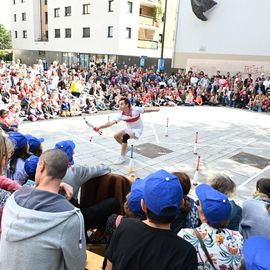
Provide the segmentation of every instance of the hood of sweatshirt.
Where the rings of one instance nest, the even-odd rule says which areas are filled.
[[[79,241],[80,247],[84,231],[83,219],[79,209],[76,208],[72,205],[61,195],[41,190],[37,190],[28,186],[24,186],[13,194],[8,200],[4,209],[5,228],[3,227],[3,232],[2,237],[5,237],[6,241],[11,242],[15,242],[25,240],[46,232],[55,228],[56,230],[59,225],[67,221],[75,215],[80,221],[80,232]]]

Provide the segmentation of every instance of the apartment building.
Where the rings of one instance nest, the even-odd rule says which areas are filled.
[[[214,0],[218,3],[212,9],[205,13],[208,20],[204,21],[198,19],[193,12],[190,1],[180,0],[177,25],[173,63],[174,68],[192,69],[196,71],[204,70],[210,74],[215,73],[217,69],[226,74],[228,71],[232,73],[241,72],[244,74],[251,73],[259,76],[263,73],[270,73],[270,38],[268,34],[268,16],[270,5],[270,1],[266,0],[257,1],[251,0],[225,0]]]
[[[24,62],[31,64],[38,59],[46,59],[51,63],[54,59],[69,65],[76,63],[87,67],[91,61],[116,62],[120,64],[140,64],[140,58],[144,56],[146,65],[157,65],[157,60],[160,56],[163,27],[164,0],[66,0],[11,0],[12,30],[13,46],[16,58],[20,58]],[[176,22],[176,6],[177,0],[170,0],[168,3],[164,55],[166,65],[170,66],[171,62]]]

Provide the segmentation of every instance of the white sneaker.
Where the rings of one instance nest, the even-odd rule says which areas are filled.
[[[121,156],[112,164],[117,165],[119,165],[124,163],[125,161],[125,157]]]

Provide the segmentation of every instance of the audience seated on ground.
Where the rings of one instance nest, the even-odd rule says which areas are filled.
[[[176,236],[170,229],[170,224],[174,219],[180,208],[183,197],[183,192],[179,180],[176,176],[169,173],[161,169],[145,178],[145,183],[141,208],[146,214],[146,220],[142,221],[138,219],[128,218],[123,220],[114,233],[107,252],[108,260],[106,270],[115,269],[150,269],[168,270],[173,269],[197,269],[197,258],[195,249],[186,241]]]
[[[178,234],[178,236],[188,241],[196,248],[197,252],[198,262],[197,269],[205,270],[206,269],[239,269],[241,265],[242,254],[243,238],[239,232],[226,229],[230,221],[231,213],[231,205],[227,196],[206,184],[200,184],[196,189],[196,194],[198,198],[197,205],[198,203],[198,210],[202,225],[196,229],[182,229]]]
[[[266,237],[270,239],[270,178],[262,178],[257,181],[256,186],[256,191],[252,199],[247,200],[243,204],[242,220],[240,224],[242,234],[245,240],[252,236],[262,236]]]
[[[198,210],[194,200],[188,196],[188,194],[191,188],[191,182],[189,177],[186,173],[182,172],[174,172],[173,174],[177,176],[180,181],[180,183],[182,187],[184,196],[182,206],[181,204],[180,212],[176,217],[174,221],[171,224],[171,229],[176,233],[177,233],[183,228],[197,228],[201,223],[199,219]]]
[[[230,200],[231,206],[232,208],[230,222],[227,227],[228,229],[233,230],[239,231],[240,228],[239,228],[242,217],[242,208],[238,205],[235,202],[235,201],[231,199],[233,198],[236,190],[236,186],[234,182],[226,175],[222,174],[224,175],[217,175],[210,181],[213,188],[227,195]]]
[[[68,167],[68,158],[64,152],[55,148],[44,152],[40,157],[36,172],[35,180],[36,184],[35,187],[23,186],[8,199],[4,208],[2,220],[2,235],[0,243],[0,262],[1,268],[13,270],[20,268],[21,270],[32,269],[50,270],[73,269],[84,270],[86,261],[86,247],[84,233],[84,225],[83,218],[79,210],[69,203],[64,196],[58,195],[61,181],[65,174]],[[10,259],[11,253],[20,255]]]

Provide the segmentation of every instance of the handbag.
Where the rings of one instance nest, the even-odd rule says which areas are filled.
[[[197,229],[194,229],[194,231],[197,237],[204,252],[209,262],[212,266],[214,270],[217,270],[213,263],[213,262],[205,245],[200,234]]]

